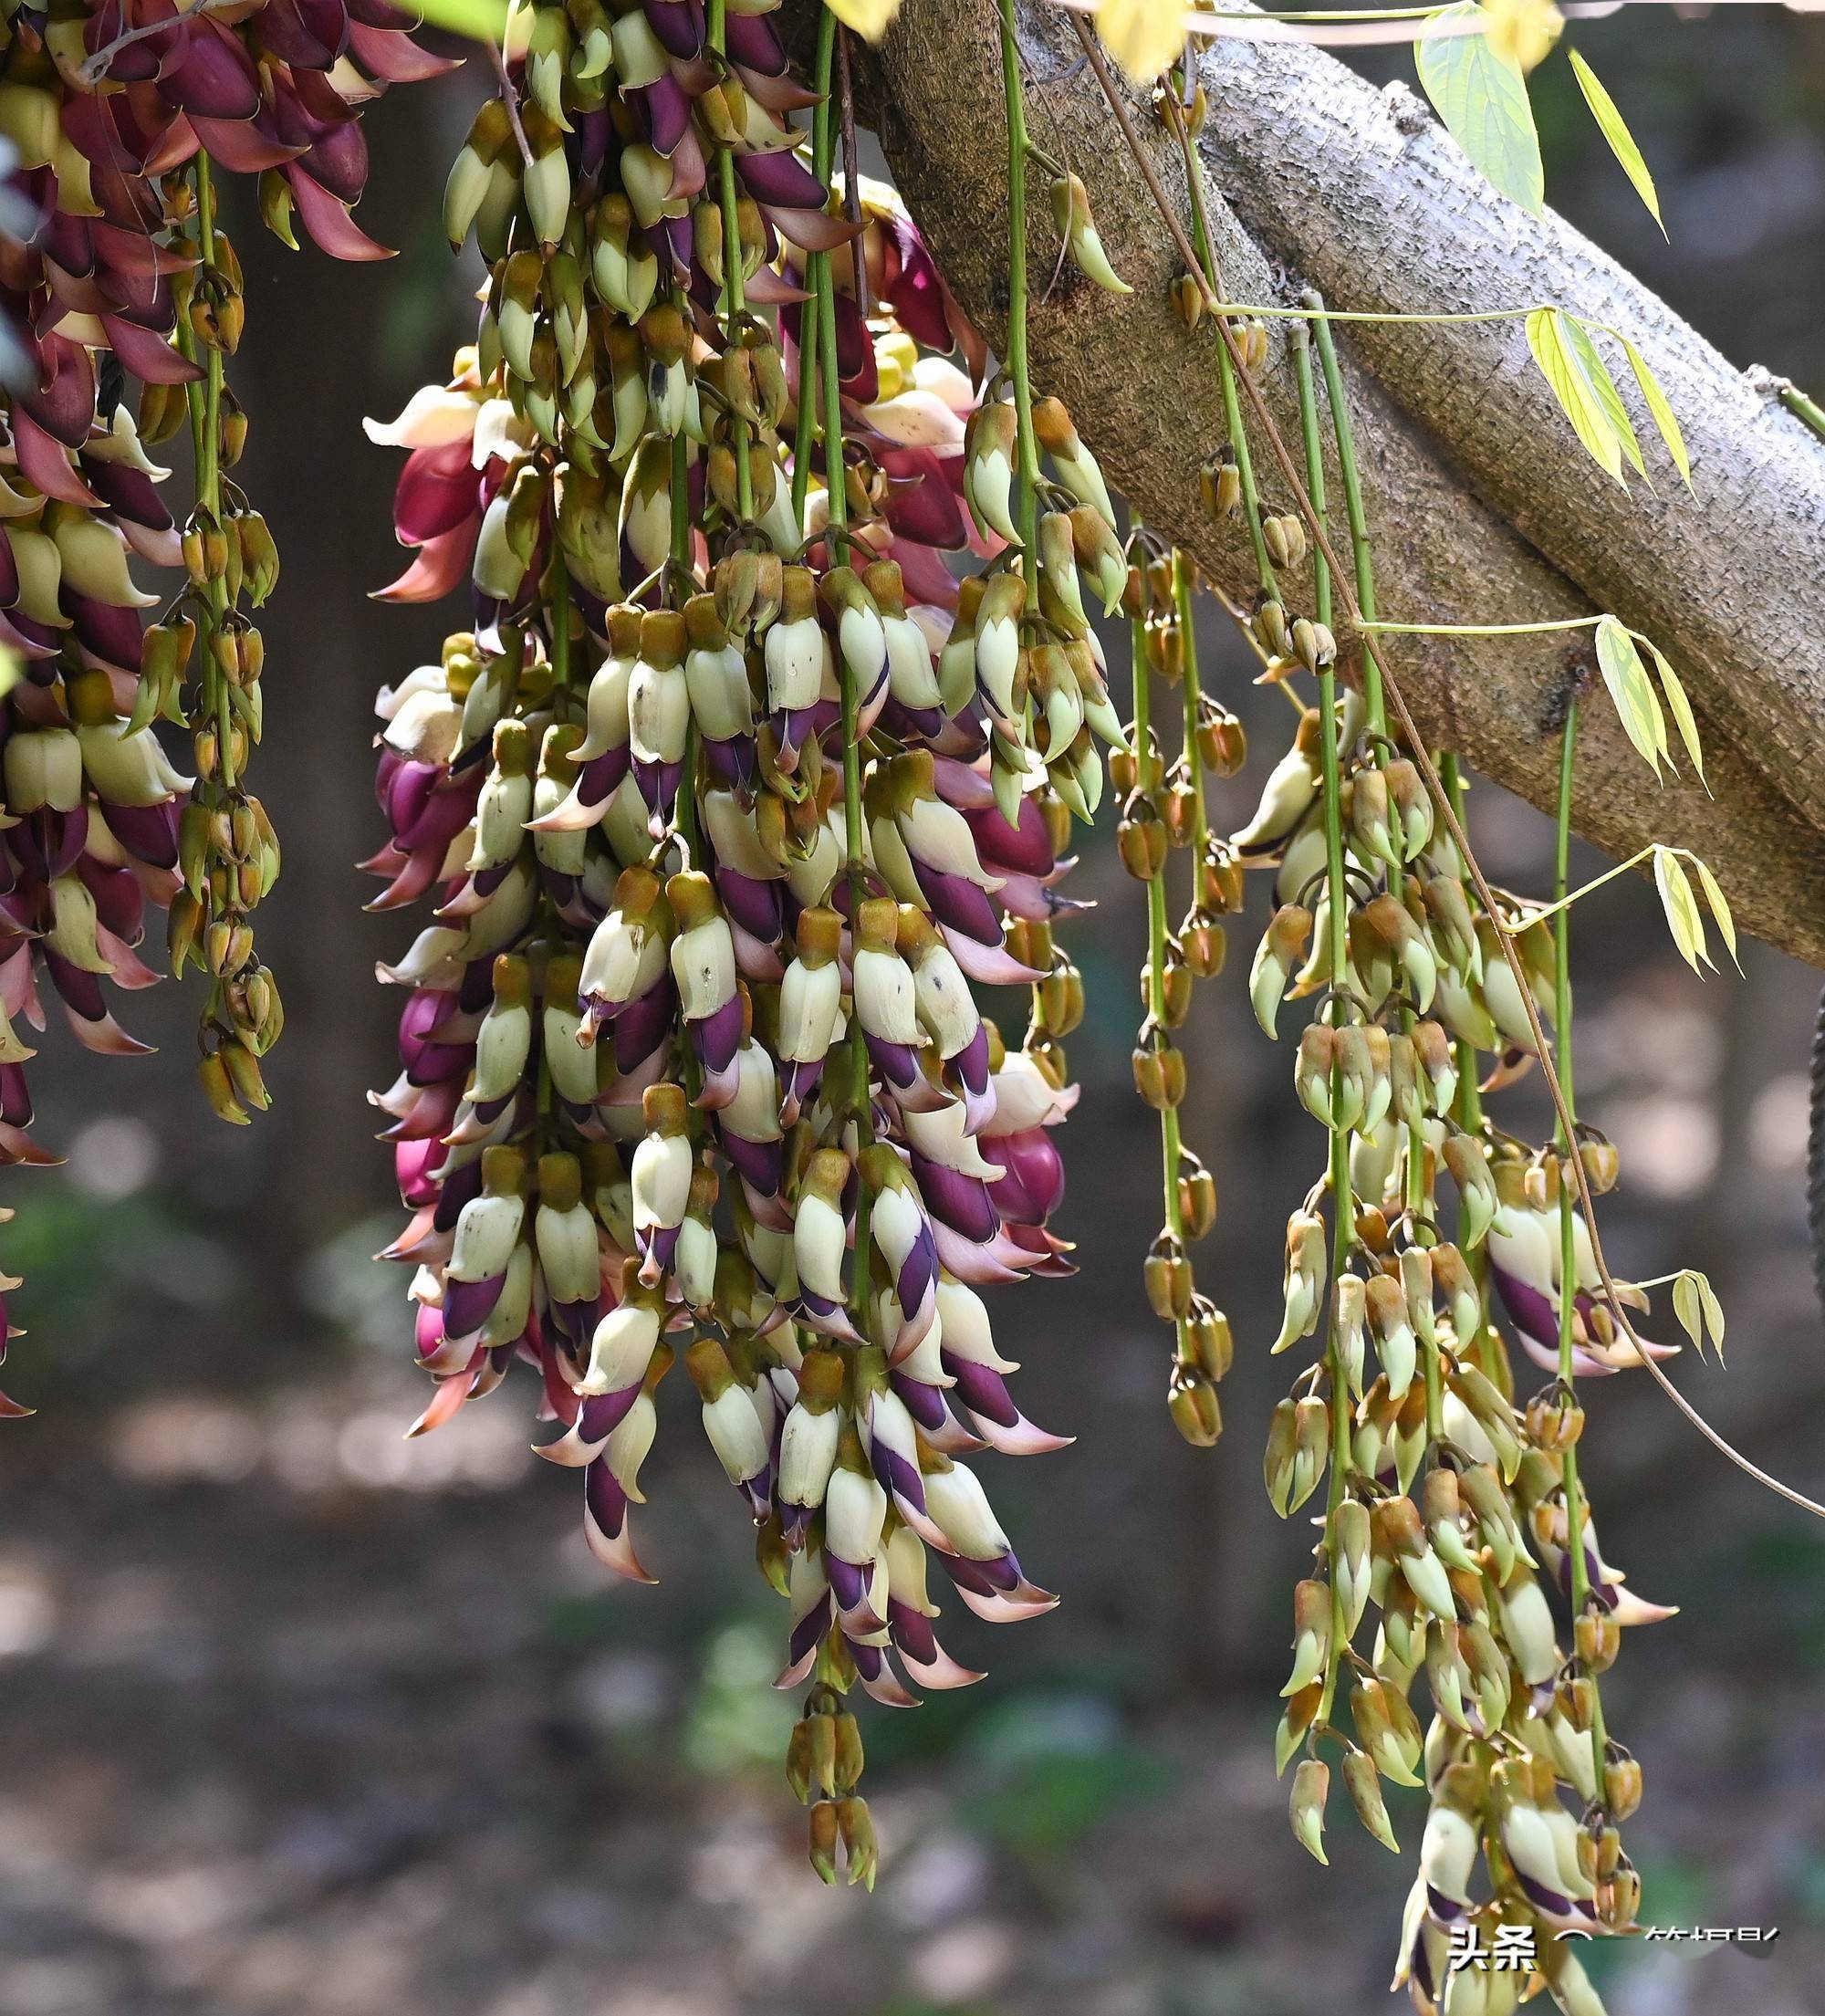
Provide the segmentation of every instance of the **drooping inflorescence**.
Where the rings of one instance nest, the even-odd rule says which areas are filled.
[[[1297,1097],[1330,1133],[1328,1169],[1288,1223],[1283,1323],[1273,1352],[1316,1347],[1270,1424],[1264,1478],[1282,1518],[1320,1503],[1312,1572],[1294,1592],[1293,1656],[1276,1761],[1292,1762],[1291,1825],[1319,1860],[1333,1753],[1358,1817],[1374,1837],[1395,1847],[1380,1781],[1426,1786],[1431,1801],[1395,1977],[1422,2012],[1513,2008],[1534,1978],[1573,2016],[1601,2009],[1570,1941],[1633,1927],[1642,1888],[1617,1833],[1641,1799],[1641,1770],[1606,1729],[1597,1677],[1616,1657],[1622,1627],[1670,1614],[1634,1595],[1602,1557],[1578,1471],[1579,1379],[1642,1363],[1622,1302],[1646,1299],[1601,1275],[1578,1201],[1614,1183],[1615,1150],[1591,1129],[1532,1149],[1489,1121],[1483,1098],[1545,1057],[1571,1114],[1568,915],[1494,893],[1464,852],[1460,777],[1452,757],[1418,748],[1390,714],[1369,540],[1341,381],[1321,303],[1309,297],[1313,323],[1291,325],[1306,433],[1300,513],[1265,514],[1250,472],[1219,504],[1250,516],[1261,579],[1247,626],[1273,679],[1311,679],[1317,695],[1233,847],[1247,865],[1274,870],[1276,904],[1248,981],[1257,1018],[1275,1036],[1288,997],[1317,1000],[1294,1061]],[[1284,598],[1328,520],[1317,348],[1355,564],[1347,583],[1333,578],[1328,544],[1312,555],[1310,613],[1293,614]],[[1577,698],[1568,709],[1557,898],[1563,900]],[[1549,1383],[1526,1399],[1501,1321]],[[1341,651],[1331,630],[1334,599],[1347,601],[1352,635]],[[1224,342],[1225,375],[1249,368],[1244,347]],[[1432,1713],[1424,1726],[1409,1697],[1423,1674]],[[1491,1974],[1486,1956],[1504,1948],[1526,1963]],[[1372,1642],[1358,1645],[1371,1609],[1380,1614]]]
[[[1056,401],[1037,416],[1018,359],[995,375],[893,196],[848,172],[836,202],[835,20],[825,16],[815,90],[793,81],[767,11],[648,2],[613,15],[538,5],[449,177],[445,219],[453,243],[474,233],[490,269],[476,344],[375,438],[407,450],[395,520],[415,559],[387,596],[430,600],[469,582],[473,624],[381,698],[383,908],[429,898],[437,916],[384,977],[404,987],[398,1081],[379,1096],[411,1225],[389,1251],[412,1267],[419,1360],[438,1382],[426,1428],[528,1363],[557,1434],[540,1453],[581,1472],[588,1540],[609,1568],[644,1580],[631,1526],[663,1377],[680,1357],[706,1434],[756,1529],[759,1568],[791,1605],[782,1685],[811,1684],[787,1761],[820,1873],[871,1882],[875,1862],[849,1687],[892,1704],[976,1678],[937,1642],[931,1563],[980,1616],[1007,1622],[1048,1609],[984,1495],[975,1454],[1057,1448],[1011,1399],[988,1306],[998,1283],[1066,1270],[1055,1128],[1075,1101],[1061,1044],[1081,1013],[1081,982],[1051,938],[1072,815],[1093,811],[1101,777],[1090,734],[1120,735],[1086,605],[1112,607],[1127,579],[1100,473]],[[1027,988],[1031,1018],[1017,1049],[978,1003],[977,987]]]
[[[314,238],[339,257],[381,254],[349,218],[367,169],[357,115],[388,84],[449,67],[415,46],[391,8],[331,0],[269,0],[221,12],[110,0],[105,5],[9,9],[0,30],[0,323],[6,334],[0,363],[0,656],[5,895],[0,895],[0,1163],[54,1161],[26,1137],[32,1109],[22,1067],[34,1053],[12,1025],[45,1029],[47,991],[89,1051],[127,1055],[144,1049],[116,1022],[106,986],[130,991],[157,978],[138,954],[148,908],[170,908],[170,963],[206,972],[199,1071],[210,1102],[232,1119],[266,1102],[257,1062],[283,1020],[273,977],[256,956],[248,914],[278,870],[276,836],[245,777],[261,722],[262,639],[236,604],[264,601],[278,571],[272,535],[226,473],[241,456],[247,420],[223,381],[244,323],[239,262],[214,218],[211,162],[258,177],[262,215],[289,243],[293,206]],[[147,454],[188,429],[195,502],[180,524],[160,496],[167,474]],[[155,733],[161,720],[186,731],[196,777],[182,776]],[[156,593],[134,580],[132,561],[163,572]]]

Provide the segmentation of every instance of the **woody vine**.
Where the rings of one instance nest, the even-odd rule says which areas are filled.
[[[1042,1615],[1057,1599],[1033,1583],[991,1506],[985,1455],[1022,1457],[1061,1446],[1019,1410],[996,1340],[995,1290],[1069,1271],[1056,1218],[1082,981],[1062,941],[1073,828],[1096,820],[1107,780],[1126,871],[1145,887],[1148,951],[1133,1059],[1137,1092],[1160,1116],[1162,1229],[1143,1262],[1172,1415],[1189,1443],[1217,1443],[1220,1385],[1238,1346],[1194,1256],[1216,1215],[1214,1176],[1184,1136],[1177,1034],[1225,966],[1225,933],[1257,878],[1273,900],[1246,980],[1271,1039],[1310,1004],[1293,1050],[1294,1092],[1325,1133],[1312,1186],[1288,1221],[1284,1317],[1274,1340],[1298,1368],[1266,1427],[1265,1485],[1276,1510],[1312,1520],[1276,1754],[1296,1835],[1319,1859],[1341,1805],[1397,1852],[1382,1781],[1425,1789],[1396,1977],[1421,2011],[1509,2009],[1542,1987],[1570,2016],[1601,2007],[1575,1950],[1637,1924],[1641,1888],[1621,1835],[1642,1772],[1604,1716],[1601,1680],[1626,1628],[1666,1616],[1604,1559],[1590,1496],[1580,1390],[1622,1372],[1653,1376],[1636,1320],[1657,1286],[1702,1351],[1723,1312],[1691,1270],[1657,1284],[1619,1280],[1604,1261],[1594,1201],[1619,1179],[1576,1101],[1568,879],[1580,730],[1601,706],[1656,772],[1707,752],[1671,653],[1610,615],[1392,622],[1378,614],[1377,528],[1364,497],[1337,329],[1365,318],[1308,289],[1254,303],[1229,298],[1196,151],[1208,103],[1177,17],[1104,0],[1082,58],[1182,263],[1170,287],[1220,391],[1203,508],[1251,556],[1253,591],[1204,599],[1236,626],[1298,713],[1256,810],[1229,836],[1213,830],[1204,784],[1247,756],[1236,717],[1203,686],[1197,563],[1169,531],[1118,507],[1094,453],[1098,419],[1038,383],[1028,354],[1042,226],[1084,280],[1125,294],[1088,193],[1030,115],[1016,0],[998,0],[1007,302],[998,354],[969,321],[894,193],[859,172],[856,30],[879,35],[892,9],[807,9],[800,68],[785,16],[752,0],[519,5],[487,24],[495,91],[450,170],[443,216],[453,247],[473,238],[487,268],[476,337],[375,441],[403,451],[394,523],[413,557],[384,598],[438,601],[466,589],[464,625],[379,699],[377,909],[427,906],[430,919],[381,978],[402,989],[398,1078],[375,1094],[409,1221],[385,1257],[404,1268],[429,1400],[414,1434],[508,1385],[550,1426],[539,1453],[579,1475],[589,1547],[610,1572],[650,1579],[633,1534],[641,1465],[665,1416],[697,1413],[787,1614],[779,1685],[804,1690],[786,1764],[824,1879],[873,1884],[858,1694],[905,1707],[981,1677],[938,1641],[934,1586],[996,1623]],[[99,984],[150,983],[147,906],[167,909],[169,966],[202,969],[198,1076],[210,1106],[243,1123],[266,1103],[259,1061],[283,1026],[250,915],[279,867],[279,840],[249,786],[262,726],[263,601],[277,559],[235,475],[247,422],[228,363],[245,333],[216,171],[255,177],[262,220],[288,243],[294,220],[333,256],[375,256],[350,217],[365,171],[356,115],[382,86],[442,68],[377,0],[7,11],[0,123],[14,151],[0,280],[11,319],[3,514],[6,892],[0,948],[0,1151],[50,1160],[26,1133],[28,1060],[47,987],[90,1049],[136,1049]],[[1464,764],[1420,732],[1393,646],[1588,630],[1558,726],[1557,875],[1549,894],[1496,887],[1465,820]],[[1537,302],[1502,313],[1606,479],[1690,477],[1679,420],[1629,330]],[[1421,25],[1421,75],[1455,131],[1478,89],[1526,107],[1524,74],[1556,35],[1549,7],[1443,9]],[[1690,850],[1654,843],[1610,872],[1649,864],[1681,953],[1695,966],[1736,931],[1722,885]],[[1453,1940],[1530,1935],[1536,1974],[1470,1977],[1449,1964]],[[1538,1071],[1556,1130],[1529,1143],[1501,1124],[1505,1089]],[[1653,178],[1588,65],[1579,73],[1622,164],[1651,203]],[[1169,144],[1175,194],[1138,129],[1100,31]],[[191,501],[162,503],[151,450],[187,442]],[[1259,388],[1272,362],[1289,364],[1298,433],[1283,432]],[[1647,426],[1638,432],[1597,339],[1627,363]]]

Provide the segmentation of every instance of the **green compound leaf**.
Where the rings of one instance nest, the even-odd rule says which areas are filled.
[[[1723,1346],[1726,1329],[1724,1312],[1707,1277],[1698,1269],[1684,1269],[1673,1280],[1673,1303],[1677,1319],[1703,1357],[1707,1339],[1716,1345],[1720,1365],[1724,1357]]]
[[[1519,69],[1496,53],[1486,34],[1429,37],[1414,43],[1414,61],[1422,88],[1451,135],[1476,168],[1502,193],[1537,215],[1544,206],[1544,173],[1538,134],[1525,81]],[[1474,0],[1460,0],[1428,17],[1428,22],[1475,17],[1481,11]]]
[[[1617,482],[1626,487],[1622,472],[1622,444],[1610,418],[1608,408],[1568,334],[1570,320],[1556,308],[1545,307],[1530,311],[1524,325],[1530,352],[1561,408],[1592,458]]]
[[[1632,467],[1645,479],[1646,472],[1633,425],[1606,364],[1584,326],[1574,317],[1561,315],[1559,326],[1570,352],[1579,365]]]
[[[1619,109],[1585,58],[1575,48],[1569,51],[1571,66],[1586,101],[1602,134],[1647,209],[1666,235],[1654,183],[1644,160]]]
[[[1630,339],[1618,334],[1617,339],[1623,348],[1648,410],[1684,481],[1691,488],[1690,461],[1677,417],[1643,356]]]
[[[1677,950],[1693,970],[1702,975],[1701,963],[1716,966],[1708,956],[1702,917],[1683,864],[1674,851],[1657,845],[1653,851],[1654,876],[1668,926]]]
[[[1631,743],[1659,778],[1661,760],[1667,751],[1665,724],[1661,706],[1630,632],[1612,615],[1605,615],[1597,625],[1595,640],[1599,666],[1606,687]]]
[[[1737,951],[1737,935],[1732,914],[1723,890],[1711,868],[1700,858],[1694,856],[1693,861],[1704,895],[1729,954],[1739,973],[1742,969]]]
[[[1705,782],[1702,747],[1693,710],[1683,683],[1663,653],[1649,639],[1642,638],[1655,664],[1667,704],[1688,756],[1701,782]]]

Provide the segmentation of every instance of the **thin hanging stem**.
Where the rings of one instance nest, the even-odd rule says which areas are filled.
[[[1173,587],[1182,646],[1183,754],[1193,793],[1194,819],[1192,842],[1194,861],[1203,861],[1208,831],[1204,780],[1196,741],[1202,698],[1193,595],[1193,569],[1182,548],[1174,548],[1173,559]]]
[[[1278,582],[1266,543],[1259,493],[1239,403],[1228,347],[1218,346],[1219,380],[1229,441],[1235,456],[1246,520],[1255,558],[1257,577],[1263,594],[1278,599]],[[1174,99],[1164,99],[1168,120],[1180,143],[1192,197],[1194,245],[1196,256],[1194,277],[1201,278],[1212,296],[1221,291],[1220,275],[1203,200],[1202,180],[1193,140]]]
[[[1339,1339],[1334,1303],[1326,1321],[1326,1362],[1330,1407],[1330,1462],[1325,1524],[1326,1550],[1330,1568],[1331,1616],[1319,1705],[1313,1730],[1327,1727],[1334,1702],[1337,1679],[1349,1635],[1338,1562],[1337,1519],[1343,1502],[1350,1438],[1349,1380]],[[1323,811],[1326,841],[1329,978],[1333,986],[1343,986],[1348,961],[1349,893],[1345,870],[1335,666],[1322,664],[1318,673]],[[1330,1139],[1330,1177],[1332,1203],[1331,1292],[1348,1268],[1354,1226],[1350,1129],[1332,1127]],[[1309,485],[1316,511],[1326,513],[1324,474],[1309,338],[1302,327],[1294,332],[1294,354]],[[1320,555],[1314,566],[1314,614],[1328,626],[1333,607],[1330,569]],[[1333,1067],[1332,1101],[1341,1098],[1341,1070]]]
[[[1167,1010],[1166,987],[1167,944],[1170,934],[1163,868],[1147,880],[1149,935],[1148,1008],[1150,1016],[1163,1027]],[[1165,1227],[1175,1238],[1182,1238],[1184,1230],[1178,1191],[1181,1137],[1177,1110],[1167,1104],[1160,1109]],[[1137,616],[1131,626],[1133,696],[1133,745],[1140,763],[1147,762],[1151,720],[1151,674],[1146,658],[1143,622]]]
[[[1027,165],[1031,147],[1026,121],[1016,26],[1016,0],[1001,0],[1001,55],[1006,118],[1009,221],[1009,297],[1006,360],[1016,405],[1021,486],[1019,527],[1023,551],[1022,569],[1028,584],[1029,609],[1037,608],[1037,523],[1039,469],[1027,348],[1028,260],[1027,199]]]
[[[794,438],[792,491],[794,517],[802,538],[805,532],[813,446],[819,437],[818,387],[823,300],[830,286],[829,254],[814,251],[807,256],[805,277],[808,300],[800,306],[797,409]],[[812,82],[819,96],[813,116],[813,171],[822,186],[829,188],[835,157],[831,93],[836,17],[827,7],[819,10]]]
[[[1336,349],[1327,320],[1316,319],[1314,329],[1338,450],[1346,515],[1350,531],[1358,603],[1365,618],[1373,622],[1376,612],[1371,555],[1351,423]],[[1371,654],[1365,654],[1364,695],[1370,729],[1376,735],[1386,736],[1386,716],[1379,666]],[[1322,298],[1312,289],[1303,298],[1315,318],[1322,313]]]
[[[1555,1049],[1565,1112],[1558,1132],[1559,1145],[1569,1162],[1578,1161],[1578,1144],[1566,1120],[1576,1121],[1571,1030],[1572,1002],[1570,972],[1570,907],[1560,907],[1555,920]],[[1559,1379],[1568,1394],[1575,1394],[1574,1343],[1578,1263],[1574,1192],[1561,1176],[1559,1194],[1560,1245]],[[1589,1603],[1589,1574],[1584,1544],[1587,1510],[1580,1477],[1576,1445],[1566,1447],[1561,1457],[1570,1554],[1571,1605],[1575,1620],[1583,1616]],[[1555,895],[1563,905],[1568,881],[1572,795],[1579,707],[1575,697],[1568,705],[1563,736],[1556,828]],[[1595,1776],[1601,1791],[1608,1742],[1601,1700],[1592,1674],[1592,1743]]]
[[[716,147],[719,202],[723,231],[724,280],[721,307],[726,349],[738,347],[740,325],[746,311],[735,153],[730,146]],[[739,516],[744,525],[752,520],[754,508],[748,423],[738,413],[731,413]],[[708,17],[708,46],[713,57],[721,59],[725,53],[727,0],[710,0]]]

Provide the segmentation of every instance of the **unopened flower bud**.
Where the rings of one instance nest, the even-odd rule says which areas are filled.
[[[1323,1847],[1323,1822],[1330,1779],[1329,1767],[1319,1760],[1308,1758],[1300,1761],[1294,1777],[1289,1807],[1291,1825],[1296,1838],[1321,1865],[1329,1862]]]
[[[1169,1378],[1168,1408],[1174,1425],[1184,1440],[1194,1447],[1213,1447],[1223,1432],[1221,1406],[1215,1384],[1202,1369],[1175,1360]]]

